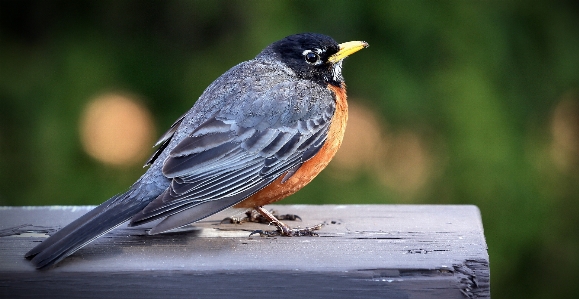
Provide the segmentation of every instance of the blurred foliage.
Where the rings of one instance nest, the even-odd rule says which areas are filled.
[[[481,208],[491,261],[491,282],[493,298],[570,298],[579,293],[576,277],[579,267],[579,149],[569,148],[557,151],[553,142],[553,112],[561,101],[579,101],[579,5],[574,1],[267,1],[20,1],[0,1],[0,205],[46,205],[97,204],[128,187],[144,171],[139,165],[122,169],[98,163],[84,152],[79,137],[80,116],[89,99],[104,91],[120,90],[138,94],[153,116],[160,133],[192,105],[207,85],[227,69],[256,55],[265,45],[293,33],[309,31],[329,34],[338,41],[365,40],[372,46],[346,61],[344,71],[351,100],[372,108],[388,132],[411,131],[422,139],[431,158],[428,181],[410,194],[382,183],[372,171],[362,169],[346,180],[339,179],[336,168],[330,168],[305,189],[282,203],[410,203],[474,204]],[[569,139],[579,140],[579,117],[570,117],[571,122],[563,125]],[[554,152],[564,156],[558,165],[553,158]]]

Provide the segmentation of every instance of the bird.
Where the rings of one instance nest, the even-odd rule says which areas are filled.
[[[49,268],[101,236],[128,221],[130,227],[162,219],[148,233],[152,235],[170,231],[191,224],[228,208],[256,211],[277,227],[280,236],[297,236],[304,233],[303,229],[292,229],[263,207],[293,194],[313,180],[328,164],[342,143],[348,116],[346,87],[342,73],[343,59],[369,45],[363,41],[352,41],[339,44],[331,37],[316,33],[300,33],[288,36],[267,46],[254,58],[234,66],[209,85],[190,109],[174,123],[155,145],[157,149],[144,165],[149,168],[126,192],[114,196],[64,227],[29,251],[25,255],[37,269]]]

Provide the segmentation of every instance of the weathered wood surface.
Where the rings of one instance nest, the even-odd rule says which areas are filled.
[[[54,268],[39,272],[23,257],[24,253],[55,231],[88,211],[92,207],[0,207],[0,298],[182,298],[243,298],[247,297],[310,298],[490,298],[488,256],[479,209],[473,206],[439,205],[279,205],[270,207],[282,213],[293,213],[302,216],[303,222],[287,222],[294,226],[310,226],[322,222],[326,224],[319,232],[319,237],[249,237],[249,232],[258,229],[268,229],[267,225],[254,223],[234,224],[219,224],[224,215],[218,215],[197,223],[187,231],[153,236],[146,235],[147,226],[129,228],[123,225],[80,250]]]

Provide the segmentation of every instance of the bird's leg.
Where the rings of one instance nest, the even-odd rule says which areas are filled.
[[[262,207],[258,207],[254,209],[269,222],[277,227],[277,230],[273,231],[268,231],[258,230],[251,232],[250,236],[254,234],[259,234],[262,236],[317,236],[317,234],[313,231],[318,230],[322,227],[322,223],[312,227],[307,227],[302,229],[298,228],[293,229],[288,226],[282,222],[271,213]],[[290,216],[290,220],[295,220],[297,216],[297,218],[301,220],[298,215],[283,215],[286,216]]]
[[[253,209],[245,213],[248,215],[249,221],[260,223],[264,223],[267,224],[272,223],[271,217],[278,220],[288,220],[293,221],[302,220],[300,216],[293,214],[287,214],[279,215],[278,216],[277,211],[273,210],[267,211],[269,215],[265,215],[260,212],[256,209]]]
[[[244,212],[245,217],[227,217],[222,220],[221,223],[242,224],[240,223],[248,222],[263,223],[268,224],[272,222],[270,219],[264,216],[254,209]],[[293,214],[276,215],[276,211],[272,210],[271,209],[270,214],[278,220],[289,220],[291,221],[302,220],[300,216]]]

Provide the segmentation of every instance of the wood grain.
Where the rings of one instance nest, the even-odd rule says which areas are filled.
[[[464,205],[273,205],[269,207],[281,212],[301,215],[303,222],[286,222],[291,226],[310,226],[325,222],[317,237],[248,237],[254,229],[268,229],[267,225],[254,223],[234,224],[219,224],[224,215],[216,215],[179,232],[150,236],[145,233],[154,223],[132,228],[123,225],[73,254],[55,267],[45,271],[38,271],[23,257],[24,253],[55,231],[88,211],[91,207],[0,207],[0,298],[104,298],[157,298],[161,297],[216,298],[237,298],[271,296],[284,298],[490,298],[489,261],[480,214],[478,207]]]

